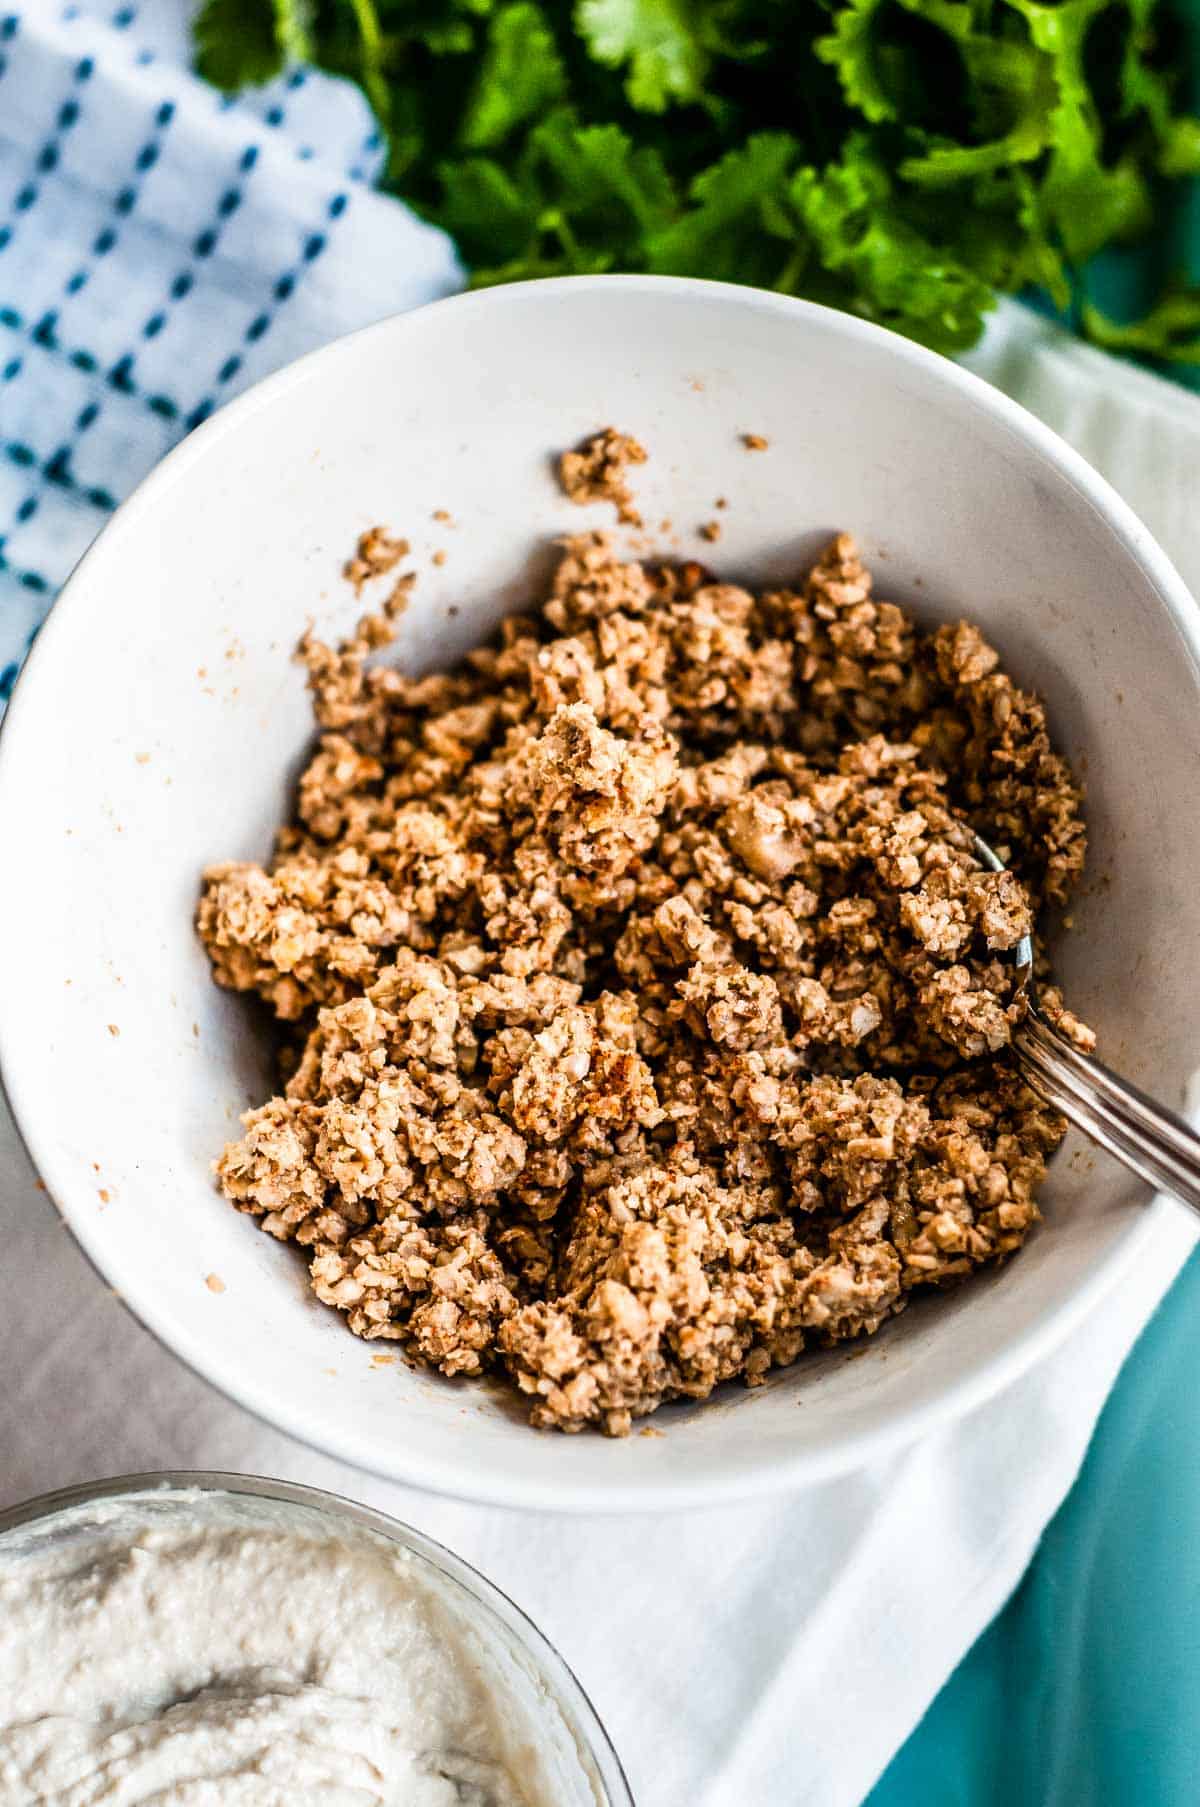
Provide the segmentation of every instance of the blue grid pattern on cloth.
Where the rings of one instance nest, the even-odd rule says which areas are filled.
[[[102,8],[34,1],[8,10],[0,0],[0,709],[55,593],[115,506],[179,439],[240,390],[330,337],[458,288],[461,276],[449,241],[368,186],[378,170],[382,147],[364,100],[352,86],[299,69],[245,98],[224,98],[187,73],[185,12],[169,0]]]

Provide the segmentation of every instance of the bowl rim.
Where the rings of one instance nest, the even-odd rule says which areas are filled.
[[[13,808],[15,753],[66,635],[90,569],[201,459],[243,423],[354,346],[361,348],[420,332],[429,312],[452,310],[462,315],[527,304],[551,292],[673,295],[681,301],[809,322],[823,331],[885,350],[890,357],[1008,427],[1018,445],[1043,459],[1109,529],[1147,578],[1191,653],[1194,677],[1200,690],[1200,607],[1167,556],[1130,506],[1086,460],[1031,412],[961,365],[883,327],[820,304],[746,286],[697,278],[607,274],[526,281],[446,297],[332,339],[249,388],[193,431],[158,463],[114,513],[72,571],[35,639],[0,727],[0,820]],[[641,1485],[509,1474],[495,1479],[487,1468],[398,1449],[380,1453],[351,1431],[312,1430],[290,1406],[264,1396],[250,1380],[211,1372],[203,1350],[159,1312],[152,1296],[131,1300],[118,1288],[121,1304],[159,1343],[226,1398],[303,1445],[381,1478],[479,1504],[568,1513],[701,1509],[824,1482],[888,1456],[981,1405],[1050,1354],[1126,1275],[1175,1205],[1159,1193],[1082,1280],[1038,1323],[948,1382],[939,1394],[894,1420],[844,1432],[816,1450],[799,1447],[787,1460],[774,1452],[727,1475],[697,1479],[683,1471]],[[48,1115],[22,1086],[19,1069],[23,1027],[0,1009],[0,1082],[21,1140],[57,1211],[100,1278],[110,1284],[98,1222],[74,1197],[76,1189],[40,1130]],[[18,958],[14,940],[0,935],[0,997],[6,964]]]
[[[166,1470],[130,1473],[67,1485],[0,1509],[0,1558],[8,1535],[47,1522],[78,1507],[152,1494],[167,1496],[193,1493],[269,1500],[310,1510],[335,1523],[348,1521],[419,1557],[507,1632],[528,1654],[573,1735],[592,1759],[606,1796],[596,1807],[637,1807],[617,1750],[593,1702],[569,1663],[529,1614],[482,1571],[436,1539],[387,1512],[323,1488],[262,1475],[218,1470]]]

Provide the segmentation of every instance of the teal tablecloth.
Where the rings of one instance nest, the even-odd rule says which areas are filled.
[[[865,1807],[1200,1807],[1200,1254],[1198,1250],[1137,1345],[1106,1407],[1081,1475],[1044,1537],[1034,1562],[1008,1606],[974,1646],[872,1793]],[[1088,282],[1095,299],[1115,314],[1139,309],[1166,275],[1183,272],[1200,281],[1200,182],[1168,208],[1155,243],[1133,258],[1122,254],[1099,261]],[[1191,0],[1192,102],[1200,101],[1200,0]],[[1178,367],[1165,371],[1200,392],[1200,369]]]
[[[1138,1343],[1103,1414],[1080,1478],[1046,1533],[1036,1559],[1007,1607],[970,1652],[870,1796],[867,1807],[1196,1807],[1200,1800],[1200,1256],[1198,1250]]]

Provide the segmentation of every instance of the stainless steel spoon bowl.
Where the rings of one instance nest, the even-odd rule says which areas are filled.
[[[1142,1178],[1200,1212],[1200,1136],[1187,1122],[1077,1047],[1049,1021],[1039,1008],[1031,937],[1025,935],[1014,950],[1018,997],[1025,1001],[1025,1013],[1014,1034],[1012,1048],[1026,1083],[1048,1104]],[[1003,863],[985,840],[975,833],[974,844],[978,861],[995,872],[1006,870]]]

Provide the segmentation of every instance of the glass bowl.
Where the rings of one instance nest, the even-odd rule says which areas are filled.
[[[88,1509],[145,1500],[148,1518],[161,1517],[197,1494],[223,1496],[233,1500],[262,1500],[289,1509],[328,1532],[344,1535],[349,1527],[374,1535],[434,1572],[452,1610],[458,1610],[500,1668],[521,1678],[539,1699],[533,1715],[543,1720],[548,1744],[572,1773],[561,1807],[635,1807],[618,1757],[599,1717],[570,1668],[532,1621],[502,1592],[459,1557],[416,1530],[380,1512],[319,1489],[263,1477],[204,1471],[166,1471],[123,1476],[80,1484],[43,1495],[0,1512],[0,1557],[44,1545],[44,1541],[96,1537],[102,1528],[102,1513],[90,1515]]]

